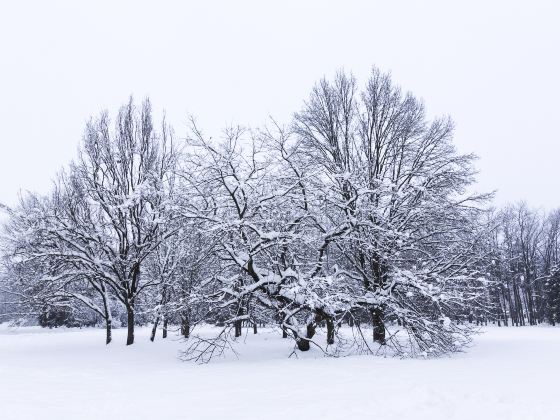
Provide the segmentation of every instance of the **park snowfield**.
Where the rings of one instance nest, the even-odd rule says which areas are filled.
[[[12,328],[2,324],[0,328],[0,418],[4,420],[69,419],[285,419],[384,419],[447,419],[488,419],[551,420],[560,418],[558,379],[560,372],[560,329],[551,327],[488,328],[474,339],[473,346],[464,353],[436,359],[402,359],[378,356],[324,357],[317,351],[312,351],[299,358],[291,357],[292,341],[281,338],[277,331],[263,330],[256,335],[246,334],[236,345],[237,354],[203,365],[180,361],[179,354],[187,345],[175,335],[150,343],[148,328],[139,329],[134,346],[125,347],[125,330],[115,330],[113,343],[105,347],[103,329],[43,329],[35,327]]]

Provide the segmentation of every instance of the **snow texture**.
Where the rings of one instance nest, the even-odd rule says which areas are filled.
[[[115,343],[103,347],[103,329],[43,329],[32,327],[13,329],[3,325],[0,330],[0,418],[4,420],[45,419],[229,419],[337,419],[446,419],[493,419],[546,420],[558,419],[557,396],[557,380],[560,370],[556,359],[560,351],[560,335],[558,329],[550,327],[504,328],[491,327],[475,339],[475,345],[465,353],[437,359],[402,359],[365,356],[326,358],[313,350],[298,358],[288,358],[294,342],[281,339],[277,331],[261,329],[258,335],[245,334],[235,347],[238,353],[203,366],[181,361],[177,356],[185,344],[174,335],[166,340],[158,338],[154,344],[148,341],[149,329],[139,329],[135,346],[123,346],[126,330],[115,330]]]

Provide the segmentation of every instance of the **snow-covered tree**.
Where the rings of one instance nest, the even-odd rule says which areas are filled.
[[[88,263],[95,267],[96,274],[111,290],[126,310],[128,330],[127,344],[134,343],[135,305],[140,295],[147,289],[157,284],[157,279],[143,278],[141,269],[145,260],[155,252],[162,240],[174,232],[167,229],[168,223],[173,217],[173,204],[171,196],[173,191],[174,173],[178,155],[171,140],[168,127],[163,123],[161,132],[157,132],[153,126],[150,102],[146,100],[138,110],[131,99],[118,113],[115,123],[115,129],[111,131],[108,113],[103,113],[99,118],[88,122],[79,158],[72,168],[72,179],[82,193],[89,209],[90,221],[79,234],[96,253],[95,257],[87,257]]]
[[[175,167],[178,155],[171,141],[168,128],[164,125],[160,134],[153,129],[150,103],[146,100],[138,110],[131,100],[118,113],[114,131],[110,127],[110,121],[107,113],[88,123],[78,160],[72,164],[68,175],[62,174],[50,197],[43,199],[31,197],[14,211],[7,238],[12,244],[12,263],[39,263],[38,272],[32,284],[38,284],[41,289],[80,301],[105,319],[107,330],[107,342],[111,341],[111,300],[115,299],[123,305],[127,314],[128,328],[127,344],[134,343],[135,304],[145,291],[159,284],[160,277],[149,278],[141,275],[142,264],[156,251],[163,240],[174,234],[172,197]],[[84,284],[88,294],[74,290],[80,282]]]
[[[353,228],[335,242],[341,256],[340,263],[350,274],[356,294],[353,308],[366,310],[370,314],[374,340],[382,345],[387,342],[385,323],[386,319],[395,319],[407,333],[407,352],[419,350],[435,354],[460,349],[469,331],[455,322],[453,316],[462,303],[473,298],[472,280],[479,276],[476,266],[478,255],[476,243],[480,238],[476,223],[485,196],[469,194],[468,188],[474,180],[473,156],[457,154],[452,142],[453,123],[447,118],[427,120],[423,103],[409,93],[404,94],[392,82],[390,76],[374,69],[363,90],[359,90],[353,77],[340,72],[332,83],[323,79],[313,90],[302,111],[295,115],[294,129],[312,163],[322,170],[322,179],[329,179],[339,196],[328,199]],[[402,349],[402,342],[397,335],[392,342],[397,349]]]
[[[46,198],[30,194],[11,210],[2,239],[3,261],[2,290],[15,296],[24,313],[39,315],[46,322],[88,322],[87,317],[104,320],[109,344],[114,314],[125,316],[128,327],[127,344],[133,344],[137,311],[141,314],[140,322],[153,321],[152,341],[161,322],[166,336],[169,323],[180,324],[181,334],[189,340],[187,357],[205,361],[228,348],[245,326],[274,325],[303,352],[314,345],[333,355],[349,343],[371,352],[378,349],[403,355],[437,355],[460,350],[469,340],[473,322],[497,321],[519,325],[558,321],[560,304],[559,234],[557,213],[545,218],[523,204],[493,212],[485,209],[489,195],[473,193],[474,156],[458,153],[453,144],[453,123],[448,117],[428,119],[423,102],[396,86],[389,75],[375,69],[362,87],[352,76],[341,72],[331,82],[323,78],[287,127],[275,123],[256,131],[232,126],[217,140],[203,134],[193,122],[180,154],[166,125],[155,130],[148,100],[138,109],[132,101],[120,109],[112,129],[107,112],[88,123],[77,160],[61,174]],[[214,337],[199,334],[195,329],[206,322],[219,326]],[[345,322],[354,332],[352,341],[338,331]],[[326,333],[326,343],[320,342],[322,328]]]

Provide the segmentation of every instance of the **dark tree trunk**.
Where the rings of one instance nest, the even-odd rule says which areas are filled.
[[[168,319],[165,315],[164,317],[163,324],[163,333],[162,335],[163,339],[167,338],[168,332]]]
[[[234,322],[235,332],[235,337],[240,337],[242,334],[242,321],[240,320],[238,320]]]
[[[505,291],[506,290],[502,289],[502,298],[503,298],[501,307],[502,307],[503,320],[504,326],[508,327],[508,319],[510,316],[509,314],[508,316],[507,300],[505,295]]]
[[[153,326],[150,337],[150,341],[154,342],[157,330],[157,328],[159,321],[160,318],[159,315],[158,315],[155,320]]]
[[[306,332],[306,336],[304,337],[298,337],[296,338],[296,342],[297,346],[300,351],[309,351],[311,342],[309,341],[312,339],[316,332],[316,325],[317,321],[316,320],[311,322],[307,325]]]
[[[235,337],[240,337],[242,334],[242,328],[243,324],[242,320],[241,320],[237,319],[239,320],[234,321],[235,333]],[[243,307],[239,307],[237,313],[237,317],[239,317],[243,316],[245,312]]]
[[[282,327],[282,338],[288,338],[288,333],[286,329],[287,328]]]
[[[377,342],[383,345],[386,344],[386,333],[384,324],[383,319],[383,310],[381,307],[377,307],[371,310],[371,315],[373,330],[373,338],[374,342]]]
[[[253,333],[256,334],[258,333],[257,324],[258,323],[253,323]]]
[[[329,316],[326,320],[327,332],[327,344],[332,345],[330,344],[334,344],[335,338],[334,340],[335,335],[334,320],[330,317]]]
[[[106,344],[109,344],[112,340],[112,320],[110,317],[106,317],[108,318],[105,318],[106,328]]]
[[[186,338],[188,338],[190,335],[190,326],[189,319],[187,315],[183,314],[181,317],[181,334]]]
[[[134,342],[134,321],[135,317],[134,308],[133,306],[129,306],[128,308],[127,306],[127,340],[126,345],[132,345]]]

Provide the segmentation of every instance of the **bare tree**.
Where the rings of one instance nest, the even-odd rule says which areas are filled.
[[[476,244],[480,237],[474,223],[487,196],[467,194],[467,188],[474,179],[473,156],[457,154],[452,143],[452,123],[447,117],[427,123],[423,104],[410,94],[402,94],[399,88],[393,85],[390,77],[375,68],[363,91],[359,92],[354,77],[339,72],[333,83],[323,80],[313,89],[309,100],[295,118],[294,131],[301,140],[312,162],[323,170],[323,178],[332,181],[332,191],[339,191],[335,207],[339,209],[339,218],[346,218],[354,228],[336,244],[344,257],[344,266],[354,274],[350,277],[361,279],[361,297],[354,302],[369,312],[375,341],[383,345],[386,341],[385,319],[395,317],[408,333],[414,348],[435,353],[458,349],[456,336],[468,337],[468,331],[450,320],[455,308],[473,292],[471,280],[480,274],[472,268],[479,257]]]
[[[156,250],[163,238],[171,234],[166,229],[166,223],[173,217],[171,213],[172,205],[170,198],[177,155],[164,122],[161,133],[156,132],[153,127],[150,102],[146,100],[138,111],[131,100],[118,113],[114,133],[110,128],[110,122],[107,113],[87,124],[83,146],[77,163],[72,166],[72,173],[85,195],[91,214],[95,216],[95,230],[84,232],[91,244],[97,248],[102,256],[95,261],[100,276],[126,309],[128,325],[127,345],[134,343],[135,305],[138,297],[143,291],[154,285],[154,281],[142,278],[141,267],[146,258]]]

